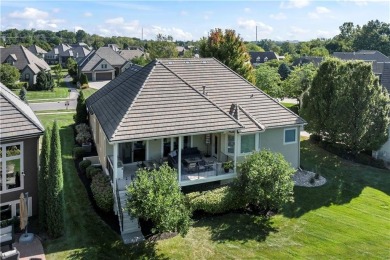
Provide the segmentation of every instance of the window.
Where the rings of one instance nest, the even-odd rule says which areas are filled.
[[[5,144],[0,146],[0,162],[1,180],[0,191],[6,191],[16,189],[22,187],[23,174],[23,162],[22,158],[23,144],[21,143],[16,143],[12,144]]]
[[[30,75],[31,74],[27,73],[25,75],[25,80],[29,80],[30,79]]]
[[[235,150],[235,140],[234,135],[228,135],[227,153],[234,154]]]
[[[191,146],[191,140],[192,136],[184,136],[183,139],[183,148],[190,148]]]
[[[285,129],[284,132],[284,144],[288,144],[295,143],[297,142],[296,131],[296,129],[294,128],[292,129]]]
[[[107,64],[103,64],[102,63],[101,68],[107,68]]]
[[[168,155],[171,151],[171,138],[163,138],[163,157],[167,157]]]
[[[241,138],[241,153],[249,153],[255,150],[255,134],[250,134],[248,135],[242,135]]]

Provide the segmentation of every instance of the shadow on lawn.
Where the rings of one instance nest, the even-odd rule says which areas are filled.
[[[349,202],[360,195],[362,191],[365,187],[371,187],[390,195],[390,172],[387,170],[378,169],[348,161],[347,161],[320,148],[306,140],[301,142],[301,164],[304,169],[318,172],[327,179],[327,183],[323,186],[314,188],[300,187],[294,187],[294,202],[286,205],[282,212],[284,216],[292,218],[299,217],[308,212],[325,206],[329,206],[333,204],[341,205]]]
[[[206,227],[210,231],[211,235],[211,240],[221,243],[228,241],[240,241],[244,243],[250,240],[254,240],[260,242],[265,240],[268,235],[272,232],[277,232],[276,228],[272,227],[273,222],[269,219],[262,216],[254,215],[246,213],[229,213],[229,214],[203,219],[194,224],[194,227]],[[215,221],[217,217],[218,221]]]

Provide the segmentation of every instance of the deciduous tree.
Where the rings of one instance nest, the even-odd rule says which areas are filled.
[[[283,89],[281,85],[281,78],[276,68],[271,67],[265,64],[261,64],[256,70],[255,72],[256,80],[256,86],[272,97],[277,98],[282,98],[284,97],[284,93]]]
[[[152,60],[158,58],[174,58],[178,57],[178,51],[177,51],[175,43],[172,42],[173,40],[172,36],[165,36],[160,34],[156,36],[156,41],[153,41],[148,44],[148,50],[150,57]]]
[[[15,84],[19,79],[20,78],[20,74],[17,68],[9,64],[5,63],[4,64],[0,64],[0,82],[1,82],[6,86],[9,88],[13,88]]]
[[[224,33],[221,29],[211,30],[208,38],[202,38],[200,44],[200,57],[213,57],[217,59],[234,71],[250,82],[254,84],[255,79],[252,67],[250,63],[250,57],[246,50],[245,44],[243,43],[242,38],[238,35],[236,35],[235,30],[226,29]]]
[[[278,69],[278,72],[282,80],[284,80],[288,77],[291,72],[291,70],[287,64],[285,63],[281,63]]]

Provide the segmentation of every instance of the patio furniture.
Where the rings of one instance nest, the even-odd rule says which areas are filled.
[[[10,250],[12,250],[12,244],[14,243],[15,239],[14,234],[13,225],[9,225],[9,226],[4,227],[0,229],[0,238],[1,246],[9,245]]]
[[[192,162],[188,164],[186,168],[187,172],[195,172],[197,168],[197,164],[196,162]]]
[[[199,171],[205,171],[206,169],[206,162],[203,160],[201,160],[197,162],[197,167]]]
[[[14,260],[12,259],[18,260],[20,255],[20,253],[15,247],[9,251],[4,252],[4,254],[2,251],[1,258],[2,260],[6,260],[4,259],[10,260]]]
[[[213,170],[214,162],[215,161],[205,161],[205,169],[208,170]]]

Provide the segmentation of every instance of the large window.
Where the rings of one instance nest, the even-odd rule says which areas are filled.
[[[249,153],[255,150],[255,134],[249,134],[247,135],[242,135],[241,138],[241,153]]]
[[[234,135],[228,135],[228,141],[227,148],[227,152],[231,154],[234,154],[235,148],[235,139]]]
[[[297,142],[296,129],[297,128],[292,128],[290,129],[285,129],[284,132],[284,144],[290,144],[295,143]]]
[[[0,191],[7,191],[19,188],[23,188],[22,186],[23,170],[23,143],[15,143],[11,144],[5,144],[0,146],[0,160],[1,180]]]

